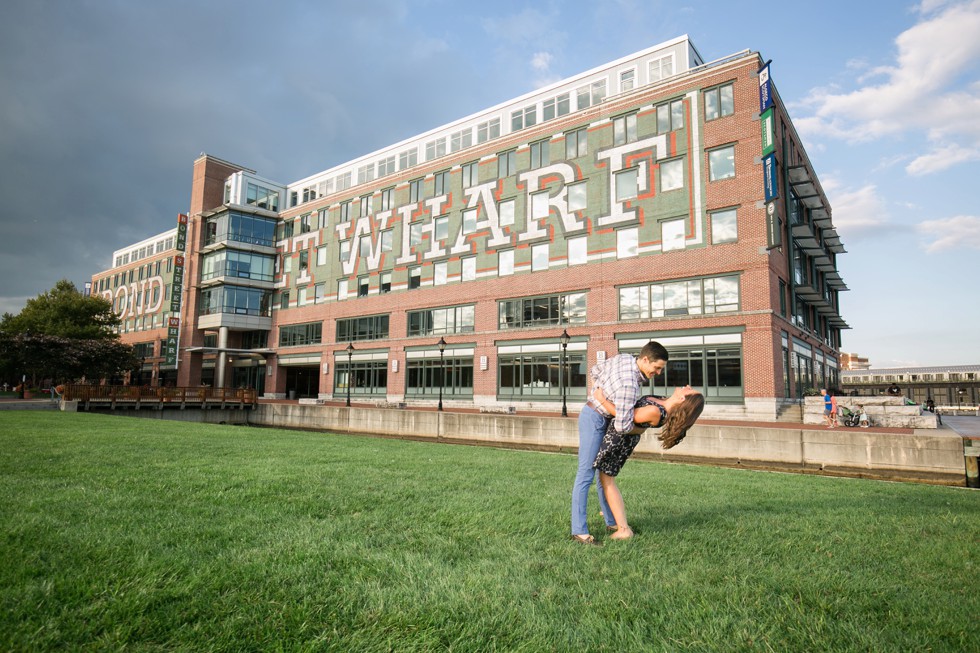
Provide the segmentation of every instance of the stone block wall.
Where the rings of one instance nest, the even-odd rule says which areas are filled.
[[[921,409],[919,405],[906,405],[905,398],[888,396],[860,397],[838,396],[837,400],[838,406],[844,406],[857,412],[859,403],[863,405],[872,426],[920,429],[935,429],[938,425],[937,415]],[[822,397],[805,397],[803,420],[804,425],[824,425],[824,402]]]

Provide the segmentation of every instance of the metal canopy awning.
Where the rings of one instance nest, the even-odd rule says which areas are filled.
[[[805,165],[787,167],[787,174],[792,188],[798,199],[803,202],[810,210],[822,208],[826,210],[827,208],[816,184],[815,178]]]
[[[810,224],[802,223],[792,225],[792,234],[797,243],[811,256],[815,256],[823,253],[823,249]]]

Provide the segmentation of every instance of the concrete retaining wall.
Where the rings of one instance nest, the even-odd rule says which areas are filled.
[[[900,480],[914,480],[953,485],[965,485],[965,468],[962,437],[948,429],[928,429],[905,435],[858,428],[814,429],[796,425],[758,425],[710,422],[697,424],[682,443],[669,451],[662,450],[653,429],[642,437],[635,456],[679,462],[692,462]],[[259,404],[248,420],[253,424],[286,428],[347,432],[539,450],[575,452],[578,445],[577,419],[571,418],[370,408],[274,404]]]

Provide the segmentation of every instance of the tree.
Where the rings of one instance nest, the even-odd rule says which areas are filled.
[[[61,280],[50,290],[27,302],[24,309],[16,316],[6,313],[0,321],[0,331],[12,334],[40,334],[75,339],[119,339],[114,329],[121,323],[119,317],[115,314],[109,301],[99,296],[86,296],[79,292],[73,283],[67,280]]]
[[[0,369],[6,378],[19,382],[21,374],[27,374],[35,385],[39,379],[51,378],[57,380],[73,379],[85,376],[92,379],[108,378],[132,370],[140,364],[132,347],[121,342],[115,328],[121,322],[112,309],[111,303],[100,297],[82,295],[70,281],[62,280],[50,291],[42,293],[36,298],[29,300],[18,316],[6,312],[0,320]]]

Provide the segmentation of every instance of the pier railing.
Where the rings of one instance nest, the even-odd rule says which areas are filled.
[[[67,401],[77,401],[87,407],[99,406],[118,407],[181,407],[229,407],[252,408],[257,402],[257,393],[255,389],[214,388],[205,386],[195,387],[161,387],[70,384],[64,387],[63,398]]]

